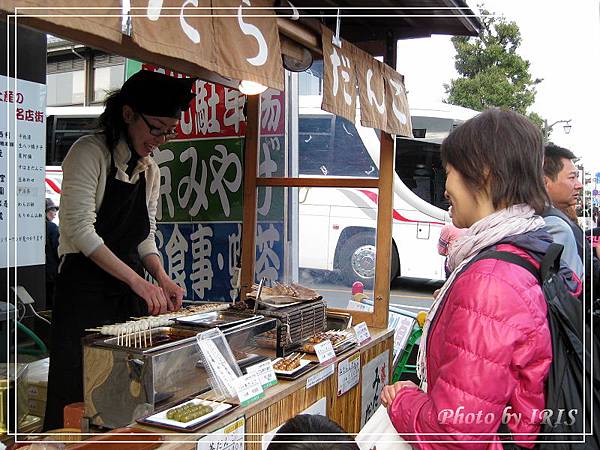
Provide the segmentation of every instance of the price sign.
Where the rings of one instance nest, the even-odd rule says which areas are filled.
[[[245,417],[241,417],[228,425],[205,436],[198,441],[196,448],[198,450],[244,450],[245,446],[244,442],[245,430]]]
[[[234,387],[240,402],[240,406],[245,406],[265,396],[264,391],[255,374],[248,374],[237,378],[234,382]]]
[[[334,374],[335,370],[335,365],[331,364],[316,374],[311,376],[307,380],[306,385],[306,389],[309,389],[316,385],[320,383]]]
[[[255,365],[247,367],[247,373],[256,375],[257,378],[263,389],[267,389],[267,388],[277,384],[277,379],[273,367],[271,360],[266,360]]]
[[[338,388],[337,395],[340,396],[347,392],[359,383],[360,377],[360,353],[357,352],[348,358],[340,362],[338,366]]]
[[[365,322],[362,322],[353,327],[357,338],[358,344],[361,345],[364,343],[368,342],[371,338],[370,333],[367,326]]]
[[[335,359],[336,355],[330,340],[326,340],[316,345],[315,344],[314,348],[318,358],[321,364],[329,362]]]

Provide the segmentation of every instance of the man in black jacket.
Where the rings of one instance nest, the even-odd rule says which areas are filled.
[[[49,309],[53,307],[53,302],[55,279],[57,275],[59,259],[58,255],[59,235],[59,228],[53,221],[59,209],[54,202],[50,198],[46,198],[46,207],[45,211],[46,215],[46,242],[45,246],[46,260],[46,308]]]

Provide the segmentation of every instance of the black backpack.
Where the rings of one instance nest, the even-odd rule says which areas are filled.
[[[497,251],[484,251],[471,261],[469,265],[481,259],[499,259],[522,267],[534,275],[540,282],[547,305],[547,315],[552,343],[553,358],[546,384],[546,403],[545,408],[548,412],[544,417],[536,449],[600,449],[599,433],[600,426],[600,347],[597,336],[593,336],[590,330],[591,320],[585,312],[582,301],[571,294],[558,274],[563,246],[559,244],[551,244],[543,258],[539,270],[527,260],[513,253]],[[500,433],[509,431],[505,425],[498,429]],[[505,445],[505,449],[518,447]],[[592,422],[592,403],[594,408]]]

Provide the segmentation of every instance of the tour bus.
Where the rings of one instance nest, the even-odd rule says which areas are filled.
[[[474,115],[476,111],[445,104],[411,108],[414,139],[397,138],[395,160],[391,271],[392,279],[396,276],[441,280],[445,277],[443,258],[437,254],[437,244],[441,227],[449,220],[447,213],[448,205],[444,195],[445,175],[439,152],[441,142],[453,128]],[[339,272],[347,283],[361,281],[368,287],[372,286],[375,266],[375,237],[378,193],[376,189],[308,188],[299,188],[298,205],[299,242],[298,267],[306,269]],[[298,128],[298,176],[378,177],[379,131],[355,124],[321,110],[321,96],[302,95],[300,102]],[[95,121],[104,107],[47,107],[47,150],[46,195],[59,204],[62,175],[60,165],[69,148],[76,139],[94,129]]]
[[[441,227],[450,220],[447,213],[448,203],[444,196],[445,174],[440,157],[440,144],[452,129],[475,115],[477,111],[441,103],[427,108],[411,107],[411,113],[414,139],[397,137],[395,161],[391,269],[391,279],[398,276],[440,280],[445,279],[444,260],[436,251]],[[377,206],[377,189],[319,188],[300,188],[299,199],[299,267],[340,272],[346,282],[362,281],[367,287],[372,286],[375,272],[375,250]],[[300,100],[298,145],[299,149],[299,176],[340,177],[376,177],[378,173],[379,138],[377,130],[361,127],[358,117],[355,124],[321,110],[321,96],[303,95]]]

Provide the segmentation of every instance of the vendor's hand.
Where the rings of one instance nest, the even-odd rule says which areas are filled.
[[[168,302],[162,288],[151,283],[140,277],[138,277],[130,286],[133,291],[146,302],[149,314],[156,315],[166,313],[168,308]]]
[[[405,380],[407,381],[399,381],[392,385],[384,386],[381,397],[382,404],[386,407],[390,406],[401,389],[406,388],[413,388],[418,389],[417,385],[411,381]]]
[[[437,289],[432,293],[432,295],[433,299],[437,299],[438,296],[441,290],[441,288]]]
[[[177,285],[174,281],[169,278],[164,279],[159,281],[159,284],[163,290],[165,296],[167,300],[168,306],[168,311],[178,311],[181,307],[184,293],[184,289]]]

